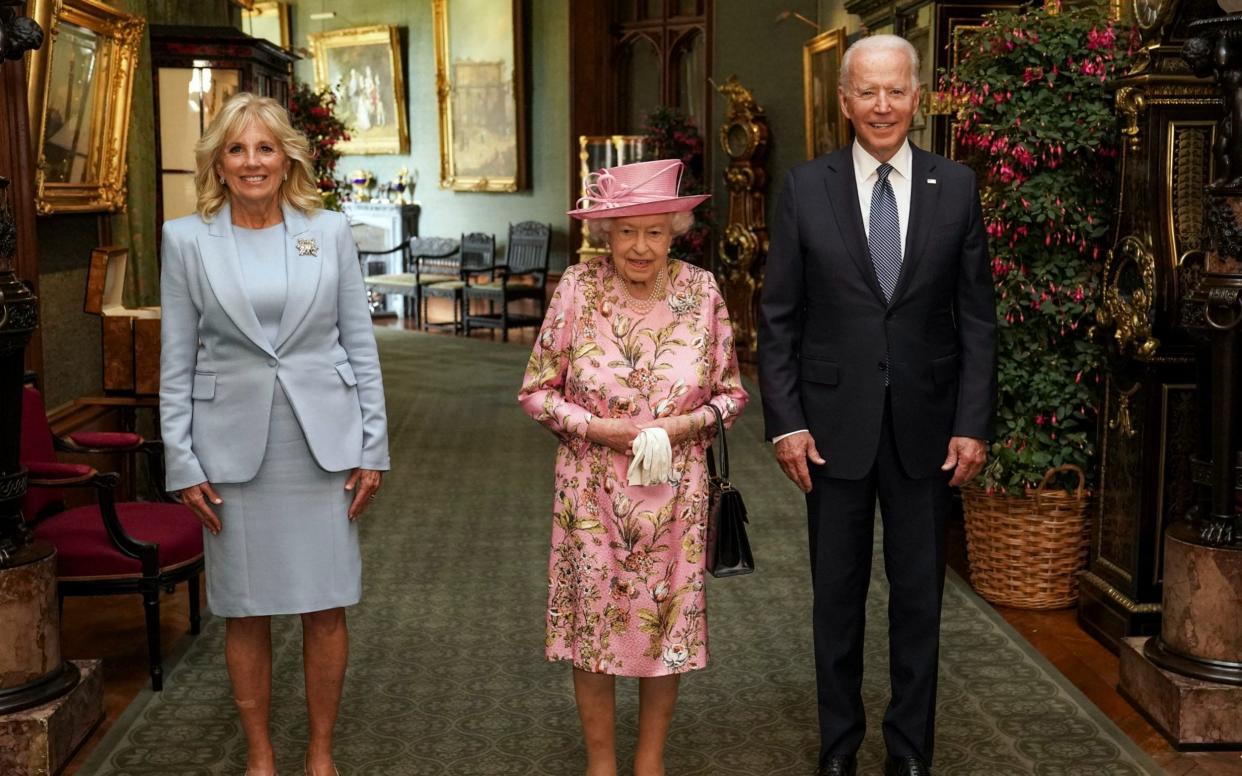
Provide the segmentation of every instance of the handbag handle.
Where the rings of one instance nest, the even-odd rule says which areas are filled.
[[[706,457],[709,476],[713,478],[717,477],[717,466],[715,460],[718,454],[720,458],[719,470],[720,474],[720,480],[728,482],[730,469],[726,435],[722,415],[720,409],[709,402],[706,406],[710,409],[715,417],[717,432],[716,440],[719,444],[719,449],[717,453],[715,443],[710,447]]]

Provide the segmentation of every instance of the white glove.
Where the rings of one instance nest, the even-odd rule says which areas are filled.
[[[640,486],[661,485],[667,483],[671,472],[671,444],[668,434],[660,427],[649,427],[641,430],[632,443],[633,458],[628,469],[628,484]]]

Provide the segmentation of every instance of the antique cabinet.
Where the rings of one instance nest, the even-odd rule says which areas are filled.
[[[1188,21],[1220,13],[1215,4],[1198,0],[1134,0],[1132,11],[1144,38],[1134,69],[1114,85],[1116,105],[1121,118],[1120,173],[1113,247],[1106,257],[1104,301],[1097,332],[1109,341],[1109,360],[1099,417],[1099,477],[1088,569],[1082,574],[1078,617],[1084,628],[1113,648],[1120,637],[1153,633],[1160,625],[1163,529],[1195,504],[1190,465],[1205,423],[1196,386],[1207,383],[1196,367],[1195,342],[1182,326],[1193,309],[1182,300],[1194,287],[1201,269],[1205,215],[1204,187],[1212,178],[1212,149],[1221,103],[1211,82],[1195,78],[1179,54]]]
[[[289,94],[292,64],[299,57],[266,40],[251,37],[231,27],[208,27],[151,25],[151,53],[154,84],[157,178],[157,223],[191,213],[196,207],[194,145],[227,99],[238,92],[246,91],[273,98],[285,105]]]

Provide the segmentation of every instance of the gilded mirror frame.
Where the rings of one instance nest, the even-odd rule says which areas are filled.
[[[28,103],[32,139],[36,152],[36,210],[40,214],[71,212],[116,212],[124,209],[126,198],[126,158],[133,80],[145,25],[144,19],[121,12],[97,0],[30,0],[30,15],[47,32],[48,44],[30,53]],[[71,24],[95,33],[99,37],[98,69],[92,83],[91,122],[85,175],[82,183],[46,181],[45,131],[47,124],[50,80],[62,24]]]
[[[487,18],[450,19],[449,0],[432,0],[440,138],[440,187],[460,191],[509,193],[529,188],[524,37],[524,0],[512,0],[504,4],[511,14],[512,34],[497,50],[488,52],[488,61],[508,62],[511,71],[507,95],[514,120],[512,136],[515,156],[513,170],[508,174],[504,171],[464,174],[456,157],[456,130],[453,117],[454,101],[457,97],[451,58],[452,26],[487,24]]]

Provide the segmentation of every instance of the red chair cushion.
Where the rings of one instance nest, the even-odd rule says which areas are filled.
[[[35,479],[56,480],[75,479],[91,475],[94,470],[90,465],[53,462],[27,462],[28,476]]]
[[[109,539],[97,507],[92,505],[66,510],[36,525],[34,531],[35,535],[52,543],[57,549],[58,573],[61,578],[141,576],[141,562],[123,554]],[[194,560],[203,553],[202,525],[190,510],[182,505],[158,502],[128,502],[115,505],[120,521],[126,532],[135,539],[159,544],[159,563],[161,570],[173,568]]]
[[[120,432],[77,432],[67,436],[75,444],[85,448],[110,449],[137,447],[144,441],[142,436],[136,433]]]

